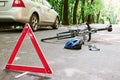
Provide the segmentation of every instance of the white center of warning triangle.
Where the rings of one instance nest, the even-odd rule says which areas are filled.
[[[43,67],[42,63],[41,62],[41,61],[36,53],[36,51],[34,47],[33,46],[32,42],[30,40],[28,35],[26,35],[26,36],[23,43],[22,44],[16,56],[14,62],[13,60],[13,64],[25,65],[30,66],[36,66]]]

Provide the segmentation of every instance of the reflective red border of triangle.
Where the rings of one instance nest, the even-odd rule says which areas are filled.
[[[25,71],[32,72],[41,73],[45,73],[52,74],[52,71],[45,58],[42,51],[41,50],[40,46],[39,46],[37,41],[31,28],[29,24],[27,23],[26,23],[24,28],[16,44],[10,57],[5,68],[9,70],[22,71],[22,72]],[[32,66],[28,66],[18,65],[12,64],[14,60],[14,59],[18,52],[20,47],[21,46],[24,39],[26,35],[27,33],[30,38],[30,40],[31,40],[34,47],[38,55],[38,56],[42,63],[44,67],[45,68],[41,68]]]

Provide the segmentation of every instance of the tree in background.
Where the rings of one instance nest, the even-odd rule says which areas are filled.
[[[94,23],[94,17],[93,10],[92,12],[94,5],[93,7],[94,3],[93,4],[94,0],[90,0],[90,2],[88,2],[88,7],[90,11],[87,18],[87,22],[90,23]]]
[[[74,8],[73,15],[73,24],[77,24],[77,18],[76,13],[77,15],[77,10],[79,2],[79,0],[75,0]]]
[[[61,22],[63,18],[63,0],[48,0],[54,9],[58,12],[60,20]]]
[[[62,21],[63,25],[69,25],[68,16],[68,0],[63,0],[63,7],[64,5],[63,14],[63,23]]]
[[[84,12],[85,8],[84,9],[85,5],[85,0],[82,0],[81,5],[81,11],[82,23],[86,22],[85,21],[85,12],[84,14],[85,10]]]
[[[72,24],[85,23],[83,22],[95,23],[99,23],[104,20],[103,17],[108,17],[106,18],[112,22],[115,21],[115,16],[116,16],[113,10],[114,9],[110,9],[112,11],[108,11],[109,9],[107,8],[105,9],[104,2],[102,2],[106,0],[49,0],[49,2],[53,5],[55,10],[57,11],[60,16],[61,23],[64,25]]]

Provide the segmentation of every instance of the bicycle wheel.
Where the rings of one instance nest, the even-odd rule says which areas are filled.
[[[83,40],[89,42],[91,40],[91,36],[92,32],[91,34],[91,28],[88,23],[86,23],[87,27],[85,30],[82,31],[84,31]]]

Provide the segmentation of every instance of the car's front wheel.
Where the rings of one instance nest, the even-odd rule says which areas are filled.
[[[33,14],[30,19],[30,22],[31,28],[34,30],[32,31],[36,31],[38,29],[38,25],[39,21],[37,15],[35,14]]]
[[[52,26],[53,29],[58,29],[59,25],[59,18],[57,17],[53,25]]]

